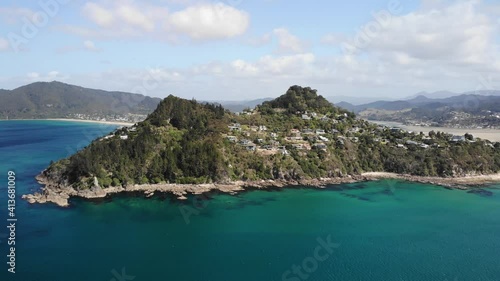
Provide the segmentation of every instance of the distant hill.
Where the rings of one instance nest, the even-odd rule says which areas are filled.
[[[98,115],[103,116],[135,114],[147,115],[155,109],[161,100],[158,98],[153,98],[141,95],[123,92],[111,92],[100,90],[84,88],[55,81],[51,82],[37,82],[11,90],[0,90],[0,119],[31,118],[60,118],[69,117],[79,114],[94,116]]]
[[[265,112],[269,112],[275,109],[284,109],[287,113],[292,114],[296,114],[297,112],[301,112],[314,111],[320,113],[324,113],[333,110],[333,105],[326,99],[322,95],[317,95],[317,91],[308,87],[304,88],[296,85],[291,87],[290,87],[288,91],[283,95],[273,100],[265,102],[259,106],[259,110]]]
[[[406,123],[434,123],[441,126],[468,127],[500,127],[500,118],[497,117],[500,111],[500,91],[480,91],[478,92],[469,92],[445,98],[434,98],[425,93],[421,93],[411,99],[394,101],[378,101],[361,105],[354,105],[343,102],[337,105],[358,114],[362,117],[370,120],[389,121],[394,121]],[[450,92],[440,92],[441,96]]]
[[[232,112],[240,112],[244,110],[249,108],[252,109],[256,106],[264,102],[272,100],[272,98],[264,98],[260,99],[251,100],[239,101],[207,101],[207,103],[213,103],[222,105],[224,108],[229,110]]]
[[[357,106],[348,102],[343,102],[345,101],[337,103],[336,104],[337,106],[353,112],[355,112],[357,108]]]
[[[357,105],[365,104],[373,102],[380,100],[395,100],[395,99],[388,97],[382,97],[378,96],[374,97],[370,97],[358,95],[335,95],[331,96],[327,96],[326,99],[335,104],[342,103],[340,102],[345,102],[350,104]]]
[[[429,93],[427,92],[420,92],[416,94],[404,99],[405,100],[410,100],[416,98],[414,97],[422,96],[427,98],[431,98],[438,99],[446,98],[458,95],[458,94],[453,92],[447,91],[438,91],[436,92]]]
[[[378,101],[371,103],[359,105],[354,105],[347,103],[339,103],[338,105],[342,107],[342,105],[350,108],[346,108],[358,113],[368,109],[396,110],[400,110],[412,108],[427,107],[430,105],[435,108],[444,107],[449,107],[458,110],[462,110],[470,112],[485,110],[490,110],[497,109],[500,101],[500,91],[498,96],[488,96],[468,94],[463,94],[451,97],[440,99],[429,98],[423,95],[420,95],[409,100],[387,101]]]

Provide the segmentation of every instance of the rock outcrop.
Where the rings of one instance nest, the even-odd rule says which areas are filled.
[[[201,194],[215,190],[227,193],[232,194],[245,190],[245,188],[256,188],[260,189],[269,188],[284,188],[287,186],[297,186],[297,185],[321,188],[327,185],[349,183],[378,180],[383,179],[396,179],[438,185],[449,188],[468,189],[472,185],[479,185],[497,182],[500,182],[500,174],[472,176],[451,178],[427,177],[422,177],[380,172],[375,173],[365,173],[361,175],[335,178],[324,178],[308,180],[272,180],[250,181],[239,181],[221,184],[158,184],[134,185],[123,187],[115,187],[101,188],[97,183],[91,189],[81,190],[75,190],[74,188],[51,182],[42,174],[37,177],[38,182],[46,186],[39,192],[31,194],[21,196],[30,203],[53,203],[62,207],[68,207],[70,197],[78,197],[86,199],[96,199],[123,192],[143,192],[148,198],[156,192],[173,193],[178,199],[183,200],[187,199],[186,195],[191,194]]]

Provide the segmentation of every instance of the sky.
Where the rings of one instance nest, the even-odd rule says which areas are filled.
[[[282,95],[292,85],[310,86],[326,97],[345,96],[403,98],[423,91],[430,92],[446,90],[456,92],[500,89],[500,0],[449,1],[445,0],[355,0],[345,1],[323,0],[227,0],[217,1],[177,0],[98,0],[92,1],[70,0],[2,0],[0,7],[0,88],[11,89],[38,81],[59,81],[84,87],[131,92],[157,97],[165,97],[170,94],[203,100],[248,100]]]

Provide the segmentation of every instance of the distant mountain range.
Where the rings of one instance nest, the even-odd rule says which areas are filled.
[[[494,107],[500,99],[500,91],[480,91],[478,92],[468,92],[451,96],[445,98],[434,97],[434,94],[430,94],[422,93],[410,99],[394,100],[380,100],[369,103],[359,105],[355,105],[344,101],[337,103],[337,105],[344,108],[352,111],[356,113],[361,112],[367,109],[399,110],[422,107],[428,108],[430,106],[433,108],[438,108],[447,106],[456,109],[469,111],[486,110],[495,110],[499,107]],[[441,93],[447,93],[452,94],[449,92],[438,92]]]
[[[147,115],[155,109],[161,100],[160,98],[154,98],[141,95],[122,92],[111,92],[85,88],[54,81],[55,82],[37,82],[11,90],[0,90],[0,119],[31,118],[61,118],[74,117],[75,115],[90,116],[123,116],[131,114]]]
[[[263,98],[261,99],[250,100],[244,101],[206,101],[207,103],[211,103],[220,104],[226,109],[230,110],[232,112],[240,112],[244,110],[245,109],[252,109],[256,106],[263,103],[264,102],[272,100],[272,98]]]
[[[116,120],[134,122],[142,121],[147,115],[156,109],[162,99],[124,92],[96,90],[54,81],[52,82],[37,82],[11,90],[0,89],[0,119],[16,119],[75,118],[91,120]],[[398,100],[380,100],[362,104],[343,101],[334,102],[347,97],[352,101],[358,101],[370,99],[365,97],[352,97],[340,96],[330,97],[329,101],[333,102],[338,106],[358,114],[361,117],[369,120],[392,121],[411,123],[433,123],[443,126],[463,126],[500,127],[500,91],[489,91],[467,92],[460,94],[444,91],[432,93],[421,92],[409,98]],[[267,101],[272,100],[272,97],[252,100],[242,101],[205,101],[205,103],[216,103],[233,112],[240,112],[247,108],[252,108]]]
[[[144,119],[148,113],[153,112],[161,101],[161,98],[150,97],[132,93],[91,89],[54,81],[52,82],[37,82],[30,84],[11,90],[0,89],[0,119],[29,119],[58,118],[105,119],[109,120],[126,119],[123,121],[138,121],[136,120],[128,120],[129,115],[142,115]],[[242,111],[247,108],[254,108],[255,106],[271,99],[271,98],[260,99],[244,101],[207,101],[207,103],[214,103],[223,105],[225,108],[233,112],[237,112]]]
[[[431,94],[422,93],[410,99],[391,101],[377,101],[365,104],[355,105],[345,102],[336,103],[338,106],[356,113],[361,117],[371,120],[404,122],[409,123],[436,123],[433,125],[461,127],[496,127],[500,126],[500,119],[498,115],[500,111],[500,91],[479,91],[477,92],[467,92],[450,96],[452,92],[439,92]],[[449,96],[444,98],[438,98],[441,96]]]
[[[394,98],[386,97],[371,97],[355,95],[355,96],[340,95],[337,95],[333,96],[329,96],[325,98],[336,105],[340,104],[345,103],[353,105],[358,105],[365,104],[381,100],[385,100],[390,101],[396,100]]]

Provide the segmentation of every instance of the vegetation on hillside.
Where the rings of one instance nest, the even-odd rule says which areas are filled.
[[[110,92],[85,88],[66,84],[53,81],[55,82],[39,82],[30,84],[10,91],[6,90],[0,90],[0,97],[2,101],[0,104],[0,119],[47,118],[62,118],[73,117],[77,114],[89,116],[98,116],[107,117],[116,115],[137,114],[146,115],[152,112],[160,101],[160,99],[148,97],[142,95],[120,92]]]
[[[46,176],[53,181],[83,189],[92,187],[95,176],[102,187],[121,185],[155,183],[201,183],[272,179],[296,180],[326,177],[340,177],[372,171],[383,171],[426,176],[454,176],[475,173],[491,173],[500,171],[500,145],[477,139],[470,135],[455,139],[450,135],[435,131],[427,135],[411,133],[395,128],[381,127],[356,118],[353,114],[332,105],[312,89],[293,86],[283,96],[240,114],[232,114],[219,105],[205,104],[170,96],[163,100],[146,120],[131,128],[124,128],[93,142],[89,146],[70,157],[52,164],[45,172]]]

